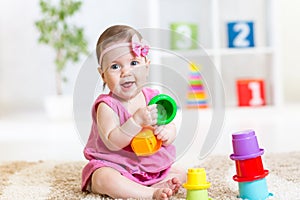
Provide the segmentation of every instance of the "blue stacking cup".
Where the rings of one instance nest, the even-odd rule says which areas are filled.
[[[266,180],[264,177],[263,179],[261,179],[249,182],[239,182],[239,191],[240,195],[239,198],[253,200],[264,200],[268,198],[270,196],[272,196],[272,193],[269,193],[268,190]]]

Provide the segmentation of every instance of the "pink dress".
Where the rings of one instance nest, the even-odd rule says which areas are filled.
[[[172,145],[166,146],[162,146],[159,151],[152,155],[148,156],[136,156],[130,145],[119,151],[110,151],[102,141],[98,132],[97,123],[97,116],[96,112],[98,106],[101,102],[105,103],[110,107],[118,114],[121,125],[127,121],[131,116],[131,115],[120,102],[112,97],[111,94],[101,94],[96,100],[92,108],[92,126],[89,138],[84,151],[84,155],[89,161],[82,171],[82,190],[86,191],[90,182],[91,176],[96,169],[103,167],[111,167],[118,171],[124,176],[131,180],[146,186],[149,186],[161,181],[166,177],[169,170],[175,159],[175,147]],[[142,91],[145,97],[147,105],[151,98],[158,94],[158,91],[148,88],[144,88]]]

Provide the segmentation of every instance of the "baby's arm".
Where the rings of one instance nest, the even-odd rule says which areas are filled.
[[[162,140],[163,144],[163,145],[167,146],[173,143],[176,137],[176,131],[177,133],[176,126],[172,121],[171,123],[170,123],[166,125],[157,126],[154,132],[158,139]]]
[[[101,138],[104,143],[107,147],[109,149],[113,151],[117,151],[129,145],[133,137],[138,134],[141,130],[143,126],[150,126],[156,124],[157,112],[156,105],[153,105],[142,108],[139,108],[121,127],[119,122],[119,118],[115,112],[108,106],[104,103],[100,103],[97,110],[97,120],[98,130]]]

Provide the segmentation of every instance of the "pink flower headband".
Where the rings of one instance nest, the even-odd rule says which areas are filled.
[[[140,57],[146,57],[149,51],[150,47],[144,39],[140,40],[139,39],[137,35],[133,35],[131,42],[114,44],[114,45],[107,47],[109,48],[104,49],[100,56],[99,60],[99,64],[101,67],[102,60],[104,55],[110,51],[116,48],[123,47],[131,47],[131,49],[135,56]]]

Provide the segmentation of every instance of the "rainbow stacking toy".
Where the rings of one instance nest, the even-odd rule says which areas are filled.
[[[189,66],[189,79],[188,77],[189,83],[189,87],[187,95],[187,108],[207,108],[208,106],[207,96],[203,82],[203,79],[200,73],[199,68],[201,67],[197,67],[195,64],[191,63]]]
[[[210,186],[211,185],[206,179],[206,173],[204,168],[190,168],[192,169],[188,169],[187,178],[187,182],[183,184],[183,187],[187,189],[187,194],[186,199],[189,200],[212,200],[208,197],[208,193],[207,190]]]
[[[233,176],[233,180],[238,182],[239,188],[239,198],[253,200],[264,200],[273,194],[268,192],[266,181],[265,177],[268,175],[269,171],[264,169],[262,162],[261,156],[264,152],[264,149],[259,149],[257,138],[253,130],[248,130],[232,134],[232,141],[233,149],[234,153],[229,157],[235,161],[236,171],[237,174]]]

